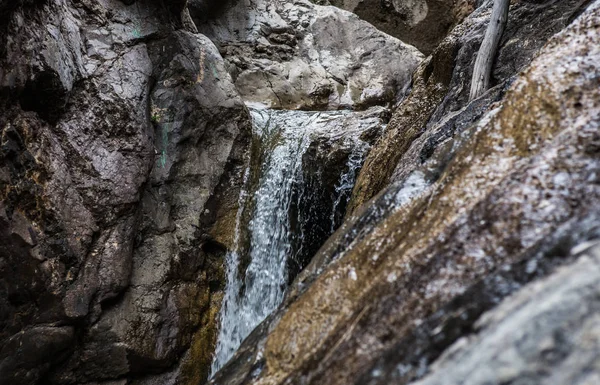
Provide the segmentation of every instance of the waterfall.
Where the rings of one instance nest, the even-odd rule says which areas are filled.
[[[240,262],[239,247],[240,229],[242,217],[247,199],[247,188],[250,171],[250,166],[249,164],[244,173],[243,181],[239,199],[235,225],[233,246],[232,250],[228,251],[225,258],[225,262],[227,270],[226,281],[226,288],[220,313],[220,320],[221,326],[217,342],[215,354],[211,368],[211,376],[227,361],[235,350],[233,339],[236,338],[238,333],[233,333],[230,324],[238,309],[237,302],[237,297],[240,290],[240,282],[238,278],[238,271]]]
[[[332,121],[348,115],[348,111],[320,112],[284,111],[251,109],[254,130],[254,134],[261,142],[261,163],[256,190],[250,200],[252,211],[248,225],[249,248],[249,264],[240,282],[241,255],[237,247],[242,213],[245,207],[246,189],[241,197],[236,223],[235,250],[228,252],[226,257],[227,271],[227,284],[220,316],[220,327],[215,354],[211,369],[212,376],[229,360],[242,342],[258,324],[264,320],[283,300],[288,281],[288,260],[294,253],[294,232],[291,214],[293,206],[303,193],[303,157],[311,142],[311,135],[326,132]],[[335,189],[338,197],[334,197],[331,220],[338,221],[343,216],[335,213],[342,201],[348,199],[358,169],[369,146],[360,140],[358,144],[349,156],[347,172],[343,173]],[[332,233],[335,224],[331,223]]]
[[[355,184],[358,172],[362,165],[366,155],[370,147],[367,143],[359,140],[355,140],[353,149],[348,158],[347,166],[347,170],[342,174],[338,183],[335,187],[335,191],[336,195],[331,214],[331,233],[333,233],[340,224],[343,218],[343,212],[350,201],[352,190]],[[343,204],[343,210],[339,209]]]

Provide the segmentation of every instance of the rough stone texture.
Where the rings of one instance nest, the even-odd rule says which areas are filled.
[[[223,282],[223,254],[231,247],[239,190],[251,143],[249,117],[243,100],[280,108],[359,109],[401,101],[382,139],[371,154],[354,194],[353,212],[296,279],[282,307],[251,334],[233,360],[217,376],[213,383],[365,384],[467,382],[480,385],[482,377],[501,383],[527,381],[545,384],[597,383],[597,248],[582,254],[569,249],[600,235],[600,120],[600,3],[581,0],[514,1],[494,73],[494,89],[467,104],[472,65],[489,16],[489,0],[452,31],[425,62],[417,50],[381,32],[343,10],[312,5],[306,1],[246,0],[232,1],[190,0],[193,22],[185,0],[166,2],[155,0],[0,0],[0,380],[1,384],[197,385],[206,379],[214,343]],[[411,39],[424,50],[471,9],[433,1],[408,1],[385,2],[391,20],[404,14],[411,36],[422,27],[428,31]],[[306,178],[319,175],[319,203],[329,202],[333,180],[349,151],[341,138],[352,131],[341,120],[308,151]],[[379,127],[384,113],[360,112]],[[537,53],[549,38],[584,13],[577,21]],[[497,361],[499,346],[512,355]],[[215,40],[217,47],[197,31],[197,27]],[[367,127],[369,143],[379,135]],[[452,9],[446,16],[434,9]]]
[[[478,120],[491,104],[503,96],[507,85],[521,69],[527,66],[545,42],[554,34],[561,30],[590,3],[584,0],[569,0],[565,1],[519,2],[511,5],[508,23],[502,39],[492,76],[492,85],[494,89],[469,105],[469,90],[473,67],[490,15],[492,2],[488,1],[474,12],[451,32],[436,49],[419,67],[414,77],[412,91],[394,112],[387,131],[370,153],[356,183],[349,209],[351,213],[372,198],[393,181],[400,180],[416,167],[424,163],[438,145],[451,138],[463,128]]]
[[[432,52],[446,35],[448,31],[466,16],[473,11],[477,4],[477,0],[332,0],[317,0],[313,2],[323,5],[333,5],[354,13],[380,30],[416,47],[427,55]]]
[[[345,11],[316,7],[301,1],[290,6],[274,3],[191,1],[195,17],[202,29],[210,33],[227,57],[226,63],[211,41],[199,33],[187,10],[187,1],[163,2],[158,0],[46,1],[0,2],[0,127],[1,131],[0,178],[0,339],[6,346],[0,356],[0,377],[15,384],[199,384],[206,379],[216,336],[216,323],[224,284],[223,256],[231,245],[238,197],[251,143],[249,115],[242,100],[298,108],[363,108],[400,99],[421,56],[417,50],[380,32]],[[334,135],[315,144],[314,155],[328,160],[328,180],[320,184],[326,195],[334,189],[333,174],[342,172],[349,149]],[[372,127],[380,127],[384,109],[364,112]],[[239,20],[252,19],[252,27],[240,34],[232,32]],[[371,144],[381,130],[377,129],[364,139]],[[347,121],[337,128],[352,134]],[[308,254],[301,257],[296,270],[308,261]],[[340,33],[347,38],[341,42],[334,37]]]
[[[57,358],[69,353],[75,340],[74,331],[72,327],[51,327],[37,326],[16,334],[6,341],[0,352],[0,358],[2,361],[2,383],[35,383],[50,367]]]
[[[559,270],[544,280],[528,285],[478,320],[474,326],[473,335],[463,337],[450,347],[441,358],[431,365],[429,374],[419,381],[414,382],[415,385],[427,385],[457,383],[468,385],[518,382],[548,385],[573,384],[594,384],[600,381],[598,362],[600,351],[600,247],[596,246],[590,249],[576,262]]]
[[[216,377],[212,383],[227,384],[346,384],[387,383],[394,370],[400,372],[391,382],[404,385],[425,375],[430,364],[462,336],[488,320],[475,324],[479,316],[532,280],[551,273],[557,265],[570,263],[569,250],[582,242],[600,237],[599,129],[600,103],[600,2],[596,1],[565,30],[554,37],[509,87],[499,102],[483,110],[484,116],[472,124],[459,125],[461,132],[435,148],[423,164],[390,186],[359,211],[328,241],[295,283],[283,307],[251,335],[235,358]],[[590,298],[589,307],[582,306],[574,313],[563,348],[587,334],[595,338],[597,310],[594,306],[597,294],[581,289],[580,298]],[[536,346],[535,340],[561,338],[552,333],[562,321],[537,324],[538,334],[529,346]],[[583,381],[588,372],[571,372],[546,364],[551,376],[577,374]],[[594,338],[588,346],[573,350],[575,357],[595,352]],[[521,360],[512,360],[505,370],[520,373]],[[551,351],[545,359],[561,362],[560,350],[555,357]],[[592,278],[596,271],[582,277],[581,288]],[[536,355],[532,351],[526,363],[536,366]],[[452,364],[458,383],[461,374],[458,363]],[[588,375],[597,375],[598,369],[592,367]],[[470,349],[475,353],[479,346],[476,342]],[[572,288],[566,281],[561,290]],[[481,339],[491,338],[484,330]],[[589,289],[598,290],[595,281]],[[502,368],[502,360],[494,367]]]
[[[366,111],[352,112],[345,111],[321,113],[324,117],[322,126],[316,129],[306,152],[303,156],[303,170],[298,193],[297,206],[291,208],[296,212],[297,221],[293,229],[294,237],[294,254],[289,263],[289,273],[290,283],[309,262],[324,242],[341,224],[350,196],[352,185],[370,148],[382,133],[389,118],[389,110],[382,107],[372,107]]]
[[[422,56],[417,49],[381,32],[352,14],[333,7],[321,7],[304,0],[285,2],[270,0],[242,0],[228,3],[209,20],[197,19],[198,28],[216,43],[225,59],[236,86],[244,100],[261,103],[276,108],[314,110],[348,108],[362,109],[399,100],[410,83],[411,76]]]
[[[120,2],[111,0],[70,2],[58,1],[18,1],[9,7],[2,1],[0,84],[0,337],[4,347],[0,356],[0,378],[12,384],[65,384],[122,381],[169,371],[179,384],[196,384],[206,377],[215,338],[214,325],[222,288],[223,242],[208,235],[218,217],[200,220],[210,196],[217,207],[221,198],[213,195],[225,185],[236,195],[250,140],[250,117],[233,85],[218,51],[207,38],[181,29],[193,27],[182,19],[186,3],[171,3],[168,8],[159,1]]]

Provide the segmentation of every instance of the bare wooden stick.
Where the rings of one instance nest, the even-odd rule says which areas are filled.
[[[494,0],[492,12],[489,24],[483,41],[478,53],[476,60],[471,84],[470,95],[470,101],[482,95],[488,89],[494,60],[505,27],[507,22],[510,0]]]

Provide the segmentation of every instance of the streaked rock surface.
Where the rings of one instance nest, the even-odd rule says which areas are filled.
[[[255,331],[229,365],[215,378],[214,383],[241,384],[318,383],[341,384],[385,383],[400,368],[392,383],[410,383],[426,374],[429,367],[449,346],[474,327],[479,316],[532,280],[551,273],[558,265],[570,263],[569,249],[600,235],[598,134],[600,129],[599,44],[600,3],[595,2],[567,28],[552,38],[496,103],[485,109],[482,118],[463,126],[456,136],[434,149],[427,161],[388,187],[354,214],[330,239],[296,281],[283,307]]]

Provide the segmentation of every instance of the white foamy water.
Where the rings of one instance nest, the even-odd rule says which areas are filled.
[[[340,213],[339,208],[341,204],[347,205],[351,197],[352,190],[354,187],[359,169],[361,168],[367,153],[370,147],[366,142],[361,141],[357,138],[354,142],[355,144],[347,162],[347,171],[342,174],[339,181],[335,187],[336,198],[335,199],[331,216],[331,232],[333,233],[340,224],[341,218],[336,218]]]
[[[349,111],[315,112],[289,111],[278,111],[266,109],[251,109],[255,134],[260,138],[264,152],[257,189],[252,198],[252,208],[251,219],[248,225],[249,237],[249,264],[244,275],[244,282],[240,281],[240,256],[237,250],[228,253],[226,257],[227,269],[227,284],[220,316],[221,325],[211,372],[216,373],[233,355],[243,341],[283,300],[288,281],[288,260],[293,254],[293,238],[290,215],[293,199],[297,199],[298,193],[294,194],[294,189],[302,189],[302,158],[311,143],[311,134],[331,132],[333,123],[348,115]],[[336,189],[338,195],[333,207],[334,213],[342,199],[348,199],[358,169],[369,146],[358,140],[355,148],[348,159],[348,171],[342,175]],[[240,219],[246,197],[242,193],[236,226],[236,249],[239,235]]]
[[[244,288],[240,293],[242,285],[238,278],[239,256],[236,251],[227,255],[227,285],[221,315],[221,324],[214,361],[212,367],[213,374],[226,363],[249,333],[273,311],[282,302],[288,278],[286,273],[287,259],[291,252],[291,240],[289,214],[294,184],[300,176],[302,165],[302,157],[309,144],[309,136],[312,126],[319,118],[321,114],[292,111],[251,110],[256,134],[260,136],[263,143],[275,142],[274,147],[266,152],[264,162],[261,168],[258,188],[254,196],[254,208],[249,225],[250,243],[250,263],[245,273]]]

